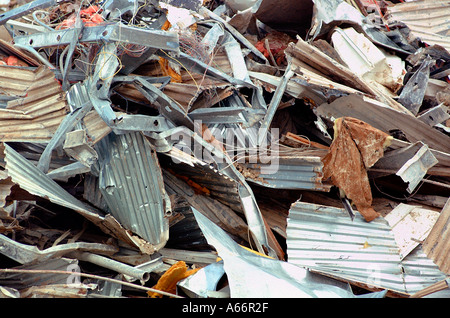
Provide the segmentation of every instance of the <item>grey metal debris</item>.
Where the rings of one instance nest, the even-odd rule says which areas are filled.
[[[0,219],[0,257],[6,262],[0,271],[0,297],[109,297],[128,297],[131,288],[157,298],[151,289],[173,265],[187,272],[170,294],[193,298],[274,297],[380,297],[421,295],[440,285],[439,296],[449,294],[442,284],[449,274],[448,249],[437,243],[438,232],[445,236],[446,204],[441,217],[423,243],[404,236],[408,249],[404,256],[394,233],[405,223],[388,224],[401,204],[413,201],[438,214],[440,207],[432,197],[447,198],[450,192],[449,53],[443,35],[448,22],[425,30],[410,21],[426,17],[411,0],[405,5],[388,2],[279,0],[275,19],[286,14],[288,19],[278,22],[266,15],[275,1],[174,1],[108,0],[89,3],[77,1],[33,0],[0,13]],[[351,159],[343,162],[339,172],[362,171],[368,185],[366,194],[378,217],[368,223],[343,193],[334,177],[326,178],[326,160],[334,151],[338,134],[333,123],[344,116],[362,124],[348,134],[367,134],[362,153],[372,151],[375,159],[383,148],[383,156],[369,167],[355,166]],[[448,3],[442,0],[426,6],[431,15],[450,10]],[[371,130],[387,136],[381,148],[371,149]],[[1,273],[3,268],[17,266],[32,273]],[[293,13],[301,11],[302,26],[289,20]],[[352,62],[353,57],[366,66],[363,73]],[[355,295],[353,287],[364,289],[364,295]],[[439,247],[439,253],[430,251],[430,245]],[[33,282],[36,273],[44,275]]]

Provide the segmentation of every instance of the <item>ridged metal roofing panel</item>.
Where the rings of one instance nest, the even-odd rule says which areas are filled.
[[[448,51],[450,48],[450,42],[448,36],[448,31],[450,27],[450,22],[448,18],[450,11],[450,2],[443,0],[435,0],[433,1],[417,1],[400,3],[387,7],[387,13],[386,17],[389,22],[394,21],[400,21],[405,23],[414,35],[418,37],[424,42],[430,45],[439,45],[445,47]]]
[[[240,163],[246,170],[254,172],[247,177],[248,181],[267,187],[281,189],[297,189],[323,191],[330,191],[331,185],[322,182],[323,176],[322,172],[323,164],[320,156],[309,156],[287,157],[282,156],[278,158],[271,158],[269,163],[257,162],[259,163]]]
[[[407,257],[402,261],[400,257],[400,252],[388,222],[381,217],[367,223],[358,212],[352,222],[345,209],[343,209],[301,202],[295,202],[290,208],[287,229],[287,246],[288,262],[340,279],[366,286],[387,289],[402,294],[411,294],[445,277],[436,266],[432,266],[428,260],[421,258]],[[430,279],[423,279],[426,274]]]
[[[168,220],[165,215],[170,209],[170,201],[165,191],[161,171],[157,157],[149,142],[140,132],[118,135],[111,133],[96,145],[99,156],[100,174],[99,186],[105,200],[113,216],[126,228],[137,234],[155,246],[156,250],[163,247],[168,239]]]
[[[67,101],[59,83],[55,78],[54,73],[50,70],[44,67],[40,67],[35,69],[0,66],[0,93],[7,95],[16,95],[17,98],[9,101],[6,108],[1,110],[0,115],[0,141],[29,142],[37,142],[44,143],[49,141],[67,113],[68,109]],[[15,87],[14,82],[20,83],[21,87],[18,91],[9,89]],[[4,81],[5,88],[2,86]]]
[[[133,246],[135,246],[148,253],[154,252],[153,246],[140,238],[138,238],[127,231],[110,215],[103,216],[99,210],[79,200],[66,191],[57,183],[8,145],[4,144],[4,150],[6,166],[5,166],[8,176],[23,189],[34,195],[47,199],[54,203],[71,209],[79,213],[102,229],[106,233],[111,235]]]

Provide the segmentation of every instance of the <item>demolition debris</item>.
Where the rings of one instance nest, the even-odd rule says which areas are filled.
[[[0,31],[0,298],[318,298],[449,297],[450,254],[450,45],[448,40],[450,7],[448,1],[239,0],[138,0],[70,1],[38,0],[1,3]]]

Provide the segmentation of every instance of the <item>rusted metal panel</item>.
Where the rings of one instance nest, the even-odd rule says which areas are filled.
[[[393,22],[398,21],[404,22],[411,30],[413,34],[429,45],[434,45],[434,44],[442,46],[448,50],[450,49],[450,42],[448,36],[448,31],[450,28],[450,22],[448,18],[450,14],[450,4],[446,1],[442,0],[432,1],[421,0],[410,2],[400,3],[387,7],[387,12],[386,19]]]
[[[322,159],[325,155],[326,151],[316,150],[318,151],[309,151],[291,151],[287,153],[280,153],[276,159],[272,158],[272,162],[259,162],[252,163],[246,162],[237,162],[238,169],[242,169],[242,172],[248,181],[266,187],[277,189],[284,189],[307,190],[322,191],[329,192],[332,185],[323,178],[323,166]]]
[[[440,269],[448,275],[450,272],[450,200],[449,198],[441,212],[439,217],[436,223],[428,236],[425,240],[423,244],[423,248],[426,255],[434,261],[438,265]]]
[[[25,142],[37,142],[44,143],[49,141],[68,111],[68,107],[64,92],[62,90],[52,71],[45,67],[41,67],[33,69],[4,66],[0,66],[0,77],[4,79],[5,87],[1,86],[1,79],[0,80],[0,89],[8,94],[16,95],[17,98],[8,102],[6,109],[0,110],[0,140],[4,142],[8,141]]]

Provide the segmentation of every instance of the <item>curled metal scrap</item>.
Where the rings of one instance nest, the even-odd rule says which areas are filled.
[[[37,247],[19,243],[3,235],[0,235],[0,249],[1,253],[22,264],[31,264],[45,261],[51,259],[56,259],[75,251],[89,251],[106,255],[111,255],[117,252],[118,248],[111,245],[96,243],[87,243],[83,242],[73,243],[68,243],[48,248],[40,251]]]
[[[113,216],[125,227],[154,245],[156,249],[165,245],[168,238],[168,217],[171,207],[170,200],[164,190],[161,169],[155,152],[146,138],[139,132],[119,135],[112,133],[100,141],[96,147],[99,154],[99,186],[105,200]]]

